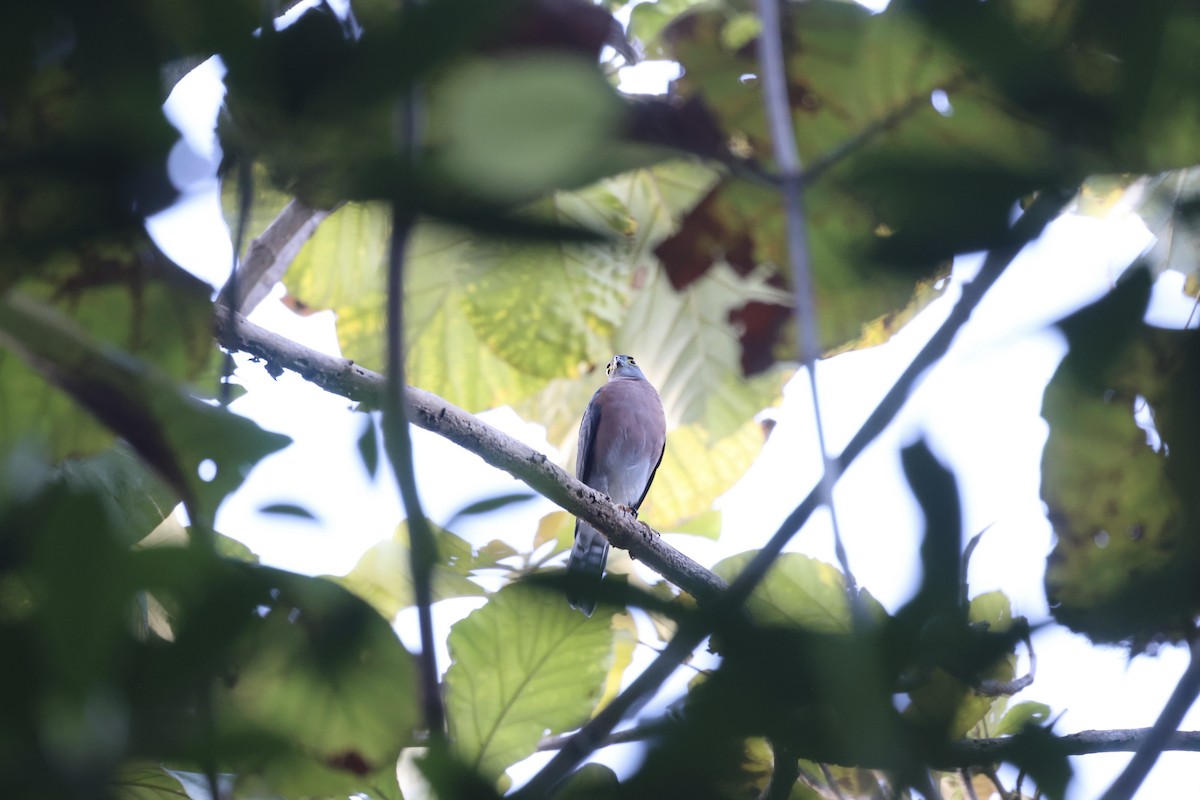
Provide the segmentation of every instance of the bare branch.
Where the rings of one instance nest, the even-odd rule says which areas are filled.
[[[704,604],[713,600],[728,587],[726,581],[665,543],[650,528],[613,504],[606,495],[586,486],[549,460],[545,455],[495,429],[465,411],[424,390],[408,387],[405,392],[412,423],[446,438],[482,458],[486,462],[513,475],[568,512],[586,520],[607,536],[613,545],[625,550]],[[321,353],[267,330],[237,314],[238,324],[233,331],[219,321],[217,327],[223,347],[251,354],[267,362],[267,371],[277,374],[286,368],[324,389],[376,409],[381,403],[385,378],[346,359]],[[217,314],[222,321],[230,312],[220,307]]]
[[[249,314],[267,295],[274,284],[281,280],[286,270],[321,223],[333,211],[312,209],[298,200],[292,200],[262,233],[251,242],[236,272],[220,292],[219,303],[235,308],[242,314]]]

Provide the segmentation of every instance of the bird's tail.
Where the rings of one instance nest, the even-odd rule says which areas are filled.
[[[590,617],[595,610],[600,581],[603,575],[609,550],[609,542],[591,526],[583,522],[577,522],[573,547],[568,560],[568,579],[567,598],[570,605]]]

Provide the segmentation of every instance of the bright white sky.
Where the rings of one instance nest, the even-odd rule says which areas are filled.
[[[971,561],[971,591],[1004,590],[1017,612],[1036,622],[1048,618],[1041,578],[1052,536],[1038,495],[1040,457],[1047,429],[1039,414],[1043,388],[1065,351],[1065,342],[1048,324],[1106,292],[1115,277],[1153,239],[1138,219],[1129,216],[1103,220],[1068,215],[1052,224],[1040,240],[1027,248],[988,295],[943,362],[927,376],[901,416],[846,474],[835,493],[851,565],[860,583],[893,610],[909,596],[918,579],[919,518],[899,468],[898,449],[922,434],[957,474],[964,501],[964,529],[971,534],[991,525]],[[287,373],[277,381],[243,361],[238,374],[251,390],[233,408],[294,440],[294,445],[264,461],[220,511],[217,527],[247,544],[268,564],[307,574],[345,574],[368,547],[390,535],[402,513],[386,467],[374,482],[368,480],[355,446],[363,422],[348,403]],[[1064,713],[1056,731],[1149,726],[1185,667],[1186,652],[1176,647],[1128,662],[1122,650],[1093,647],[1084,639],[1052,625],[1037,635],[1038,670],[1035,684],[1014,700],[1037,699]],[[718,502],[725,519],[721,542],[669,535],[668,541],[704,564],[761,545],[817,480],[819,467],[806,381],[799,375],[787,388],[774,433],[746,477]],[[219,67],[210,61],[180,83],[167,104],[167,114],[188,136],[172,164],[189,191],[175,208],[150,221],[150,229],[168,255],[217,286],[228,273],[231,250],[211,173],[217,156],[212,124],[223,93]],[[946,314],[981,258],[959,258],[948,292],[886,345],[821,362],[818,373],[830,447],[840,449]],[[432,434],[415,430],[418,477],[426,512],[439,523],[475,499],[521,490],[516,481]],[[455,531],[477,545],[510,536],[518,547],[528,546],[538,519],[554,507],[541,499],[457,525]],[[257,322],[316,349],[338,354],[331,313],[298,318],[278,303],[278,291],[251,316]],[[1194,794],[1200,758],[1193,754],[1166,754],[1138,796],[1153,798]],[[1095,798],[1128,760],[1127,754],[1079,757],[1069,798]],[[1159,324],[1183,325],[1194,305],[1181,294],[1182,277],[1168,275],[1157,284],[1151,314]],[[505,408],[482,414],[489,423],[553,456],[542,429]],[[793,540],[791,548],[833,562],[827,514],[820,514]],[[480,604],[466,598],[437,604],[434,619],[442,630]],[[316,523],[260,513],[259,508],[277,502],[297,503],[315,513]],[[652,714],[677,695],[691,673],[684,669],[646,712]],[[600,760],[628,772],[633,747],[607,751]],[[402,614],[396,625],[409,647],[417,648],[410,615]],[[674,65],[645,66],[661,86],[674,75]],[[546,759],[536,756],[513,771],[518,784]],[[1193,710],[1184,727],[1200,728],[1200,714]],[[640,647],[635,667],[654,654]],[[192,152],[212,159],[197,163]],[[647,627],[642,640],[655,641]]]

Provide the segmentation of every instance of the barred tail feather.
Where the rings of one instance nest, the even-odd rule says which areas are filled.
[[[597,595],[600,581],[603,575],[609,550],[609,544],[601,534],[588,524],[577,521],[574,543],[568,562],[568,570],[569,582],[567,592],[567,598],[571,607],[579,610],[590,617],[594,611],[597,604]]]

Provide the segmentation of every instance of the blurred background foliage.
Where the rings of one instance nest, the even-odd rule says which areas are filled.
[[[288,443],[211,402],[220,381],[211,289],[169,262],[143,232],[144,220],[176,199],[165,168],[176,137],[160,110],[167,90],[192,64],[218,54],[229,72],[220,129],[228,210],[257,236],[292,197],[330,213],[283,277],[294,309],[334,309],[344,355],[376,370],[384,363],[384,263],[392,206],[420,218],[406,268],[408,379],[473,412],[506,404],[542,425],[569,460],[577,418],[611,353],[634,351],[663,396],[672,433],[645,517],[655,528],[719,536],[711,503],[745,472],[763,442],[755,415],[776,401],[796,359],[782,214],[760,96],[756,17],[741,0],[669,0],[635,7],[627,35],[647,55],[678,60],[684,73],[661,98],[619,93],[601,48],[627,46],[607,8],[576,0],[434,0],[401,8],[389,0],[352,2],[353,19],[319,6],[276,30],[270,3],[48,0],[9,9],[0,32],[0,653],[0,784],[15,797],[200,797],[215,784],[236,797],[400,797],[394,766],[401,750],[421,743],[412,663],[387,621],[412,601],[404,527],[341,579],[307,578],[269,569],[211,527],[216,509],[260,459]],[[1045,577],[1057,620],[1097,640],[1138,647],[1186,635],[1198,610],[1196,522],[1195,334],[1153,330],[1140,323],[1150,273],[1179,269],[1197,291],[1200,12],[1186,3],[900,1],[879,14],[825,0],[787,7],[788,95],[806,172],[806,200],[823,351],[879,343],[935,295],[953,254],[1005,244],[1014,207],[1042,187],[1084,184],[1079,207],[1099,214],[1121,203],[1142,213],[1160,243],[1113,296],[1061,323],[1073,350],[1047,390],[1043,491],[1059,540]],[[1041,727],[1044,711],[975,692],[982,681],[1009,682],[1023,628],[1002,596],[969,597],[957,579],[961,545],[954,480],[919,446],[906,453],[907,475],[927,515],[926,580],[911,603],[890,616],[828,565],[789,555],[749,603],[750,620],[723,624],[712,642],[726,660],[693,688],[683,717],[658,731],[645,763],[627,783],[591,766],[564,787],[569,796],[742,796],[763,789],[787,759],[808,758],[779,797],[870,796],[884,784],[921,791],[961,737],[1011,732],[1028,743],[1010,752],[1046,795],[1060,797],[1070,772]],[[633,645],[622,614],[583,619],[546,591],[510,584],[453,629],[446,682],[452,750],[430,752],[419,768],[441,797],[492,795],[505,767],[533,753],[544,733],[574,729],[613,695]],[[570,519],[551,514],[524,549],[498,540],[477,550],[450,531],[439,532],[436,597],[486,594],[478,575],[528,576],[570,543]],[[644,587],[629,577],[629,604],[651,607],[664,637],[693,609],[664,583]],[[412,162],[395,154],[395,99],[417,91],[424,107],[421,150]],[[1161,443],[1151,447],[1131,417],[1140,404],[1153,407]],[[839,765],[826,783],[810,779],[815,762]],[[182,501],[190,523],[184,530],[171,512]],[[732,577],[745,557],[716,566]]]

